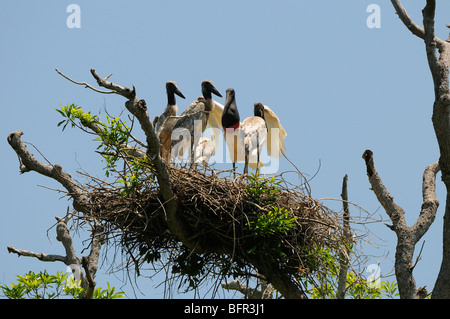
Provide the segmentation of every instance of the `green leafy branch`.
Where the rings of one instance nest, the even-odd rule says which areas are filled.
[[[132,128],[128,127],[124,121],[119,117],[112,117],[105,114],[106,122],[101,122],[99,116],[84,111],[72,103],[65,106],[60,105],[60,109],[55,109],[64,119],[58,123],[58,127],[62,126],[63,131],[69,124],[73,127],[77,127],[86,131],[85,127],[91,129],[98,137],[100,144],[97,148],[97,152],[101,155],[106,164],[105,169],[105,177],[116,176],[116,182],[122,184],[124,188],[122,195],[127,196],[131,194],[134,190],[138,189],[143,177],[147,177],[149,165],[145,158],[134,158],[128,155],[129,148],[127,147],[131,139],[137,142],[140,142],[131,136],[131,132]]]
[[[45,270],[38,273],[31,271],[22,276],[17,276],[17,282],[6,285],[0,285],[0,288],[6,298],[11,299],[58,299],[66,297],[76,299],[84,298],[86,292],[86,288],[81,287],[80,282],[76,283],[71,274],[58,272],[56,275],[49,275]],[[107,289],[103,289],[99,287],[94,290],[92,299],[113,299],[122,298],[126,295],[123,291],[115,292],[115,287],[111,287],[107,282]]]
[[[330,248],[317,246],[314,250],[309,252],[307,258],[308,262],[307,266],[316,280],[312,280],[312,277],[304,276],[303,283],[307,292],[311,299],[336,299],[337,285],[340,269],[338,259]],[[395,298],[399,296],[396,282],[382,281],[371,281],[360,274],[353,272],[348,272],[346,279],[346,293],[344,297],[354,299],[370,299]]]
[[[76,120],[79,120],[82,125],[88,127],[95,125],[100,125],[104,126],[104,124],[99,121],[99,117],[97,115],[93,115],[89,112],[85,112],[79,107],[73,104],[68,104],[65,106],[60,105],[60,109],[55,110],[65,119],[61,121],[57,124],[58,127],[62,126],[63,132],[69,123],[72,128],[77,127],[82,128],[77,124]]]

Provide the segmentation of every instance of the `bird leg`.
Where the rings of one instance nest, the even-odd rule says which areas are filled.
[[[247,149],[245,151],[245,162],[243,174],[248,174],[248,169],[249,153]]]
[[[259,174],[259,170],[260,154],[259,137],[258,133],[257,135],[257,155],[256,172],[256,176],[260,175]]]

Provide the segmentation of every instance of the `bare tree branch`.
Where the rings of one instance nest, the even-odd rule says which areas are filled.
[[[136,99],[136,92],[135,88],[131,89],[108,81],[110,75],[102,79],[95,70],[91,68],[91,73],[97,82],[99,86],[112,90],[107,93],[115,93],[128,99],[125,104],[127,110],[138,119],[140,125],[146,136],[147,142],[147,146],[146,155],[152,162],[155,168],[157,177],[160,187],[161,193],[164,199],[167,209],[165,209],[167,222],[171,230],[187,247],[201,249],[198,244],[193,243],[189,240],[191,236],[186,230],[183,223],[177,216],[177,202],[171,188],[167,164],[160,158],[160,147],[158,139],[152,123],[147,112],[147,105],[144,99]],[[75,84],[84,85],[92,89],[94,88],[85,82],[76,82],[63,74],[57,70],[57,72]],[[101,133],[101,128],[95,125],[90,128],[98,134]],[[135,149],[126,147],[130,151],[135,151],[136,155],[142,156],[142,154]],[[106,92],[93,89],[101,94]]]
[[[159,141],[152,123],[147,112],[147,106],[145,100],[136,98],[136,91],[134,86],[132,90],[130,88],[118,85],[101,78],[93,68],[90,72],[97,81],[98,85],[112,90],[128,99],[125,105],[129,112],[135,116],[138,120],[142,129],[146,136],[148,148],[146,152],[148,157],[154,165],[161,192],[165,202],[166,208],[166,219],[169,227],[174,234],[185,245],[191,249],[196,249],[201,252],[202,248],[197,242],[192,242],[190,239],[192,235],[187,230],[182,220],[178,217],[177,210],[178,205],[175,196],[171,187],[167,164],[160,158],[160,146]]]
[[[393,223],[393,229],[404,227],[406,226],[403,209],[395,203],[393,198],[388,191],[382,181],[375,168],[373,160],[373,151],[367,150],[363,153],[363,157],[366,163],[367,172],[373,191],[377,197],[378,200],[383,207]]]
[[[80,261],[76,254],[73,244],[72,238],[70,235],[69,230],[66,223],[64,219],[57,217],[56,216],[57,221],[58,221],[56,229],[57,236],[56,239],[61,242],[66,252],[66,265],[72,265],[76,264],[79,265]]]
[[[21,131],[12,132],[8,137],[8,142],[18,155],[20,163],[20,170],[22,173],[30,171],[34,171],[38,173],[56,180],[66,189],[68,193],[74,200],[73,205],[76,210],[82,212],[88,211],[88,204],[83,192],[79,187],[72,179],[70,174],[64,172],[60,164],[50,165],[45,164],[37,160],[31,152],[27,149],[26,145],[22,142],[21,137],[24,133]]]
[[[88,258],[84,257],[82,257],[81,262],[82,265],[85,270],[86,275],[87,289],[84,296],[84,299],[92,299],[96,284],[94,277],[91,271],[90,263],[88,262]]]
[[[340,269],[338,279],[338,285],[336,295],[336,299],[344,299],[346,290],[347,276],[348,269],[350,260],[349,259],[349,249],[345,246],[344,246],[340,255]],[[351,240],[350,219],[350,214],[348,202],[348,193],[347,186],[348,178],[347,173],[343,179],[341,196],[343,203],[343,211],[344,209],[343,218],[343,238],[344,244],[350,244],[349,240]]]
[[[53,262],[58,261],[62,262],[66,264],[66,260],[67,260],[66,256],[56,255],[41,253],[37,253],[27,250],[17,249],[13,246],[8,246],[7,249],[9,253],[13,253],[19,256],[29,257],[33,257],[36,258],[41,261],[48,262]]]
[[[400,19],[409,30],[415,35],[420,38],[425,40],[426,37],[424,28],[421,27],[416,24],[410,17],[406,10],[403,6],[400,0],[391,0],[391,2],[394,8]],[[437,37],[433,36],[433,38],[432,38],[436,43],[439,48],[443,47],[445,41],[443,41]]]
[[[435,191],[435,179],[440,167],[437,162],[425,168],[423,179],[423,200],[422,209],[417,221],[412,227],[408,227],[405,220],[405,211],[398,205],[397,205],[383,183],[375,167],[373,157],[373,152],[367,149],[363,155],[367,168],[368,177],[374,193],[390,218],[393,224],[390,228],[397,234],[397,244],[395,258],[395,271],[401,298],[413,299],[420,298],[427,295],[424,287],[416,289],[416,284],[412,272],[414,267],[412,262],[415,246],[431,225],[435,218],[438,206]]]
[[[450,45],[449,40],[443,41],[435,36],[435,20],[436,0],[427,0],[426,5],[422,11],[423,19],[424,29],[417,27],[412,21],[401,4],[399,0],[391,0],[394,7],[404,24],[417,36],[424,39],[428,63],[433,79],[435,97],[432,120],[440,151],[439,167],[442,174],[442,179],[447,189],[446,206],[444,216],[443,243],[443,257],[439,274],[434,287],[432,297],[435,298],[450,298],[450,97],[449,78],[450,56]],[[438,56],[437,48],[439,52]]]
[[[251,288],[244,284],[238,280],[233,280],[229,282],[222,283],[222,288],[229,290],[234,290],[239,292],[243,294],[246,298],[251,299],[272,299],[273,297],[272,295],[274,291],[273,287],[271,285],[264,281],[261,282],[261,289]]]
[[[420,214],[415,224],[411,228],[415,237],[417,237],[415,240],[416,242],[426,233],[433,222],[435,218],[439,203],[436,196],[436,176],[440,169],[438,161],[437,162],[426,167],[423,176],[422,188],[423,198],[423,202]]]
[[[99,90],[93,87],[89,84],[85,82],[79,82],[72,79],[67,76],[61,72],[57,69],[55,69],[58,74],[59,74],[71,82],[76,84],[79,85],[84,85],[86,89],[87,88],[88,88],[96,92],[104,94],[113,94],[117,92],[113,91],[105,91]],[[109,75],[108,78],[110,77]]]
[[[17,249],[12,246],[8,246],[8,252],[16,254],[19,256],[29,257],[33,257],[46,262],[54,262],[59,261],[70,267],[77,267],[80,271],[81,286],[87,288],[83,299],[91,299],[96,285],[94,278],[97,270],[100,250],[104,242],[104,238],[103,227],[97,226],[92,228],[92,240],[90,253],[88,257],[77,258],[76,254],[67,224],[68,218],[63,218],[55,217],[57,221],[56,236],[57,240],[61,242],[66,252],[66,256],[56,255],[52,255],[41,253],[37,253],[26,250]],[[86,278],[81,271],[81,264],[86,271]]]

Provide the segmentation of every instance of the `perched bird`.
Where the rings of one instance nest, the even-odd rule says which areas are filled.
[[[186,98],[182,93],[177,86],[176,82],[172,81],[168,81],[166,84],[167,101],[167,106],[163,113],[156,119],[156,123],[154,123],[155,129],[159,137],[160,143],[161,157],[165,159],[167,162],[170,160],[170,156],[171,136],[173,127],[177,121],[176,117],[178,109],[176,102],[175,94],[184,99]]]
[[[202,133],[206,128],[215,105],[212,95],[213,93],[217,96],[222,97],[219,91],[214,87],[212,81],[206,80],[202,82],[201,87],[203,96],[199,97],[196,101],[192,102],[180,116],[173,127],[173,131],[171,147],[171,153],[174,158],[181,157],[186,149],[190,150],[190,158],[192,162],[194,158],[194,150],[199,140]],[[182,137],[182,141],[175,141],[173,137]]]
[[[235,96],[235,90],[231,88],[226,90],[226,99],[225,104],[223,108],[221,119],[221,125],[224,131],[224,136],[233,166],[233,171],[235,170],[237,162],[242,162],[244,153],[243,152],[243,138],[241,135],[241,130],[239,130],[240,124],[240,117],[239,112],[237,108]]]
[[[244,153],[245,155],[244,160],[245,164],[243,173],[246,174],[248,173],[248,164],[255,170],[258,175],[258,168],[263,165],[260,161],[260,154],[261,146],[266,143],[267,133],[267,128],[265,119],[264,114],[264,105],[258,102],[254,104],[254,116],[249,117],[244,120],[240,126],[244,134]]]
[[[214,152],[214,146],[212,141],[210,138],[202,136],[203,137],[200,137],[199,141],[195,149],[194,159],[196,164],[202,163],[204,165],[208,164],[210,159]]]
[[[236,104],[235,93],[234,89],[228,89],[225,105],[223,106],[216,102],[214,112],[218,112],[222,108],[222,127],[225,132],[225,139],[233,165],[234,171],[236,162],[246,162],[246,142],[247,140],[248,158],[247,164],[252,168],[256,169],[263,166],[259,159],[254,160],[255,156],[259,157],[261,146],[266,145],[268,155],[277,158],[284,154],[286,149],[284,141],[287,135],[277,115],[267,106],[259,102],[254,104],[254,116],[245,120],[241,124],[239,113]],[[262,119],[265,121],[265,129],[263,128]],[[244,167],[245,173],[248,168]],[[255,120],[255,115],[259,118]],[[256,137],[258,137],[258,142],[256,142]],[[243,127],[245,121],[245,129]]]
[[[287,134],[282,125],[278,117],[268,106],[264,105],[264,117],[266,122],[267,130],[267,151],[269,156],[277,158],[281,156],[281,155],[285,155],[286,148],[285,143],[285,139]]]

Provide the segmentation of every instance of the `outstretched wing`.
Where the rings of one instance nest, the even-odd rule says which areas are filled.
[[[218,102],[217,102],[213,100],[214,104],[214,105],[213,109],[209,115],[208,121],[208,125],[210,128],[211,135],[211,139],[213,144],[213,154],[215,154],[215,152],[218,146],[219,141],[221,137],[221,133],[222,129],[221,120],[222,115],[224,106]]]
[[[266,123],[261,117],[257,116],[253,116],[245,119],[242,123],[241,128],[244,133],[244,146],[245,152],[249,152],[248,164],[251,168],[256,170],[257,166],[258,158],[258,149],[260,153],[263,147],[266,142],[267,136],[267,132]],[[259,160],[259,168],[264,166]]]
[[[285,139],[287,134],[282,126],[278,117],[268,106],[264,105],[264,115],[266,122],[268,130],[267,139],[267,147],[268,155],[272,157],[279,157],[280,155],[285,153]]]

